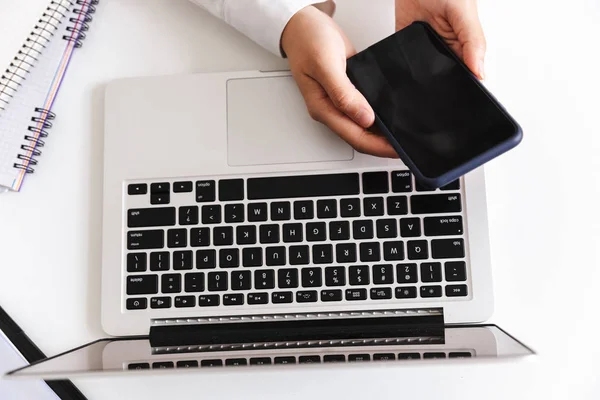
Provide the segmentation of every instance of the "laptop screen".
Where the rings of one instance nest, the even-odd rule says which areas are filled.
[[[446,327],[443,335],[391,337],[387,338],[336,340],[254,343],[243,343],[232,345],[216,345],[152,347],[148,338],[109,339],[97,341],[47,360],[13,372],[12,376],[31,377],[47,379],[71,378],[79,376],[112,374],[136,374],[193,371],[197,373],[221,371],[225,372],[244,371],[248,368],[287,368],[290,372],[296,368],[351,368],[359,366],[367,367],[385,362],[400,366],[406,363],[432,363],[475,362],[513,357],[521,357],[533,354],[531,350],[495,325],[476,326]]]

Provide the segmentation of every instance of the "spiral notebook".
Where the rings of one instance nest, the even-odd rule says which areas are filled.
[[[56,117],[52,109],[73,56],[77,48],[81,47],[99,0],[51,0],[39,20],[34,22],[32,30],[0,78],[0,192],[4,190],[20,191],[26,175],[34,172],[53,121]]]

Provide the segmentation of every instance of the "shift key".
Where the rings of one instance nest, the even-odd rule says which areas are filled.
[[[446,194],[436,195],[429,194],[425,195],[415,195],[411,196],[411,208],[412,214],[430,214],[441,213],[460,212],[462,209],[460,194]]]
[[[130,250],[159,249],[164,247],[164,230],[143,230],[141,231],[129,231],[127,235],[127,248]]]
[[[156,208],[132,209],[128,210],[128,227],[131,228],[153,227],[168,226],[174,226],[176,222],[176,211],[175,207],[158,207]]]

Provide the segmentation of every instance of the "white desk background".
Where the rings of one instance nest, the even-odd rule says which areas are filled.
[[[227,376],[209,380],[204,376],[83,380],[75,382],[90,399],[284,398],[289,399],[342,398],[579,399],[600,399],[599,335],[600,241],[600,99],[600,2],[596,0],[480,0],[480,12],[488,40],[487,85],[523,125],[525,137],[520,147],[486,166],[496,310],[492,320],[540,352],[535,362],[468,366],[404,367],[368,368],[361,372],[291,373],[272,372]],[[102,0],[83,48],[77,52],[55,108],[58,116],[36,173],[28,177],[21,193],[0,195],[0,303],[47,355],[52,355],[103,336],[99,320],[103,107],[103,85],[114,78],[226,70],[255,69],[287,65],[184,0]],[[340,0],[338,17],[359,49],[393,31],[392,0]],[[48,0],[0,0],[0,67],[6,65]],[[369,11],[369,3],[376,4],[379,11]]]

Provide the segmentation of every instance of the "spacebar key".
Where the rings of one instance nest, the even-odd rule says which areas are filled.
[[[344,173],[342,174],[310,175],[277,177],[251,178],[247,182],[248,197],[250,200],[273,199],[287,198],[310,197],[353,195],[359,194],[359,173]]]

